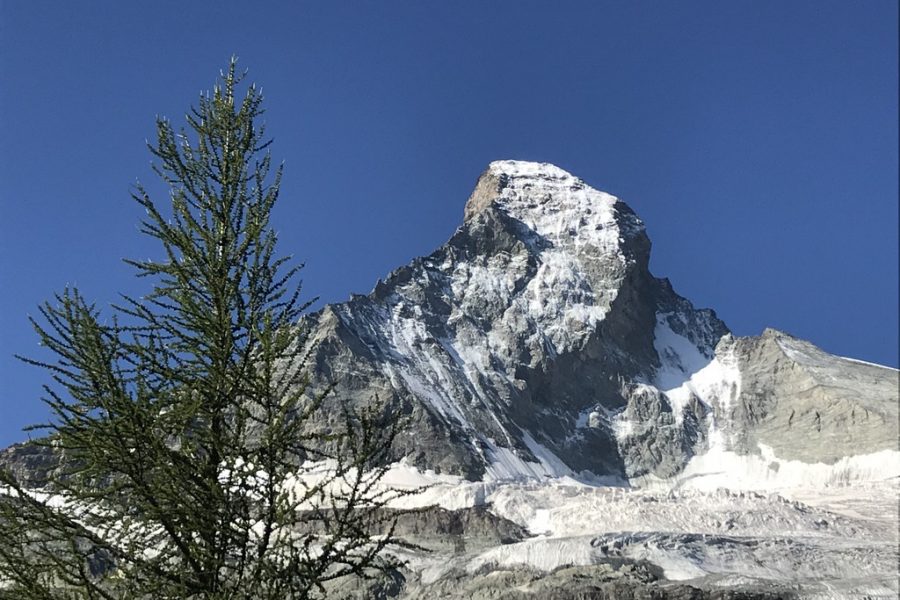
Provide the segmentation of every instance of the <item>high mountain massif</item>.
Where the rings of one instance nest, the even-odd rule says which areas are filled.
[[[649,271],[650,245],[643,223],[626,204],[550,164],[498,160],[481,175],[465,207],[464,222],[443,247],[391,273],[370,292],[305,317],[313,392],[337,383],[314,426],[326,428],[340,416],[340,401],[362,406],[378,400],[411,423],[392,449],[394,465],[385,482],[396,487],[431,485],[425,492],[396,504],[396,509],[429,508],[403,515],[398,532],[431,552],[407,550],[408,566],[391,581],[339,583],[332,592],[356,597],[552,599],[599,598],[672,598],[897,597],[898,485],[898,371],[828,354],[809,343],[770,328],[757,337],[735,337],[712,310],[697,308]],[[24,479],[40,483],[40,470],[53,467],[47,456],[17,445],[0,457]]]
[[[676,293],[668,280],[654,277],[649,270],[650,244],[643,223],[624,202],[549,164],[501,161],[490,164],[465,206],[465,222],[439,250],[391,273],[371,294],[330,306],[307,319],[314,345],[314,372],[322,381],[338,381],[336,397],[363,403],[374,397],[390,400],[398,412],[414,415],[414,426],[395,452],[413,465],[474,480],[564,476],[625,481],[677,478],[692,461],[710,452],[761,456],[762,448],[783,460],[832,463],[847,456],[895,448],[897,437],[897,378],[894,370],[831,356],[782,332],[767,330],[758,338],[735,338],[712,310],[697,308]]]

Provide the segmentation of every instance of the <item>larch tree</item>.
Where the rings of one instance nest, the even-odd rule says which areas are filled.
[[[33,443],[47,445],[60,464],[37,491],[8,471],[0,471],[0,598],[309,598],[324,594],[329,581],[348,576],[375,576],[397,566],[387,548],[397,542],[387,503],[400,493],[381,485],[390,446],[401,425],[374,404],[367,409],[343,409],[341,426],[314,426],[329,390],[311,391],[304,358],[311,348],[303,327],[298,266],[278,254],[270,216],[280,192],[282,169],[272,167],[270,143],[261,124],[262,95],[255,85],[244,86],[233,59],[211,93],[203,94],[178,131],[167,119],[157,118],[157,142],[150,144],[155,170],[169,189],[169,201],[160,206],[141,184],[132,195],[146,212],[141,231],[161,243],[161,260],[126,261],[153,285],[145,297],[124,297],[106,318],[75,289],[68,289],[43,306],[33,324],[52,361],[25,360],[48,370],[54,383],[44,387],[52,418],[41,426],[48,435]]]

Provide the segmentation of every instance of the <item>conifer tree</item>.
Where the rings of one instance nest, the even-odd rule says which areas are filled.
[[[186,127],[177,131],[167,119],[157,118],[157,141],[150,145],[155,171],[170,189],[165,209],[139,184],[132,196],[146,212],[141,231],[161,243],[161,260],[126,261],[153,285],[145,297],[124,297],[107,318],[76,289],[68,289],[40,308],[41,318],[32,321],[43,345],[55,356],[53,362],[22,359],[48,370],[54,383],[44,387],[52,418],[43,426],[48,435],[35,443],[47,446],[60,463],[40,490],[30,489],[8,470],[0,473],[0,598],[309,598],[324,594],[328,581],[350,575],[369,576],[396,566],[384,549],[396,542],[385,505],[396,494],[380,485],[387,453],[400,425],[383,417],[377,405],[355,412],[345,407],[341,426],[313,426],[328,391],[312,393],[303,360],[311,348],[299,318],[308,305],[300,301],[299,266],[278,255],[270,216],[280,192],[282,168],[272,168],[270,145],[261,122],[262,94],[253,84],[239,97],[243,77],[233,60],[213,89],[186,115]]]

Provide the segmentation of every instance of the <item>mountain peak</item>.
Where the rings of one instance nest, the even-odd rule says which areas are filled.
[[[578,177],[550,163],[503,160],[492,162],[480,177],[465,207],[465,222],[469,223],[488,208],[498,209],[553,244],[582,246],[589,245],[605,250],[615,251],[622,239],[644,231],[643,224],[630,209],[616,197],[591,187]]]
[[[479,178],[474,190],[465,207],[465,222],[469,221],[488,207],[496,203],[507,204],[513,200],[527,208],[537,208],[545,201],[561,193],[581,190],[586,187],[583,181],[566,171],[550,163],[508,160],[492,161]]]

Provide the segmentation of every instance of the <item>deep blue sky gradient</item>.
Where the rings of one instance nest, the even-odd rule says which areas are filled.
[[[738,335],[758,334],[769,325],[810,340],[831,352],[895,366],[898,362],[898,44],[896,0],[835,1],[539,2],[56,2],[0,0],[0,446],[24,438],[20,427],[45,417],[38,399],[47,374],[14,361],[13,352],[41,356],[26,316],[69,283],[105,307],[121,292],[140,293],[146,289],[120,258],[156,256],[156,248],[136,231],[142,211],[128,197],[134,181],[154,182],[144,141],[154,137],[154,115],[167,115],[177,122],[234,53],[265,91],[274,156],[285,161],[283,195],[275,216],[282,249],[307,261],[304,281],[310,294],[331,302],[369,291],[386,272],[441,245],[461,222],[463,205],[477,177],[491,160],[511,158],[552,162],[628,202],[646,222],[654,247],[651,269],[699,306],[712,306]]]

